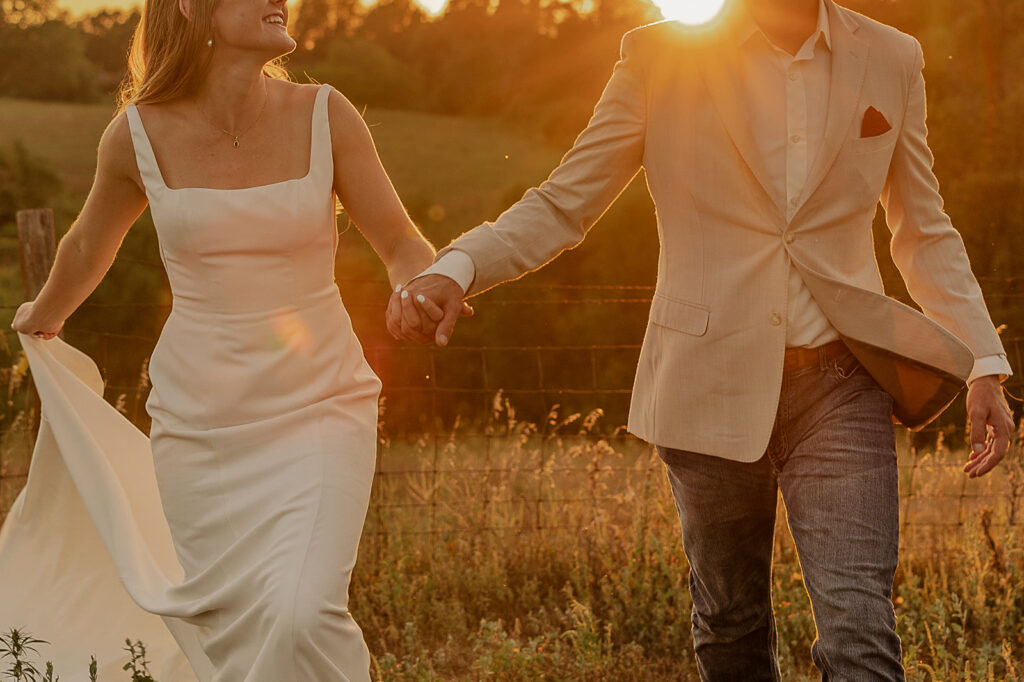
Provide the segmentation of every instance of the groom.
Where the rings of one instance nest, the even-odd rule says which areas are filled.
[[[943,410],[967,382],[973,453],[964,470],[972,477],[985,474],[1005,456],[1014,425],[999,384],[1010,370],[958,234],[943,211],[926,136],[922,51],[916,39],[824,0],[734,0],[711,28],[693,29],[667,21],[632,31],[624,37],[621,57],[587,127],[550,178],[499,217],[457,238],[429,269],[390,299],[388,327],[398,337],[447,344],[464,298],[536,269],[577,243],[642,166],[657,208],[661,245],[657,284],[633,392],[628,428],[657,446],[675,496],[690,573],[693,640],[701,677],[710,680],[779,680],[771,600],[771,560],[777,496],[781,489],[818,630],[811,656],[826,679],[904,679],[891,595],[898,545],[897,471],[892,416],[913,428],[924,425]],[[884,296],[872,246],[871,223],[880,199],[892,231],[892,255],[923,315]]]

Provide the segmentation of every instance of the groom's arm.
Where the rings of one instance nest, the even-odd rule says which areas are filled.
[[[972,373],[971,380],[983,374],[1009,374],[1010,370],[1001,344],[987,311],[980,288],[974,276],[961,238],[944,211],[937,180],[932,169],[933,159],[927,141],[925,82],[922,75],[923,59],[920,46],[916,44],[911,70],[904,123],[894,151],[887,180],[881,199],[892,235],[891,252],[911,295],[927,315],[952,332],[969,346],[982,366]]]
[[[563,251],[578,244],[637,173],[643,162],[647,102],[644,81],[644,57],[637,30],[624,35],[619,59],[589,122],[559,165],[543,184],[526,192],[522,199],[491,222],[485,223],[459,237],[439,253],[434,265],[408,284],[404,293],[396,293],[388,307],[387,324],[393,336],[416,340],[422,331],[434,332],[436,342],[445,346],[458,315],[454,298],[477,294],[502,282],[515,279],[546,264]],[[422,299],[426,301],[418,307],[412,302]]]
[[[472,295],[541,267],[563,251],[580,243],[587,233],[638,172],[642,164],[646,126],[646,97],[643,71],[645,62],[638,41],[638,31],[625,34],[620,57],[587,126],[558,166],[543,184],[526,192],[525,196],[497,218],[464,234],[437,255],[442,258],[451,251],[462,252],[473,265],[474,277],[468,284],[466,294]],[[457,265],[453,274],[461,272]]]
[[[925,82],[922,75],[923,53],[915,40],[910,72],[904,124],[894,150],[889,173],[881,199],[892,236],[891,253],[912,297],[926,314],[965,342],[975,355],[975,366],[969,378],[968,409],[971,419],[971,440],[977,456],[966,468],[973,475],[981,475],[993,467],[1005,454],[1013,429],[1013,423],[998,382],[1012,373],[999,338],[992,323],[961,238],[944,211],[937,180],[932,170],[933,158],[927,143]],[[986,426],[993,429],[993,438],[986,444]]]

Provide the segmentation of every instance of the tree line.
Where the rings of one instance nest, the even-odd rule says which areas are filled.
[[[616,57],[618,40],[626,30],[661,17],[649,0],[451,0],[441,17],[431,18],[413,0],[383,0],[368,8],[359,0],[302,0],[291,22],[291,32],[300,45],[287,64],[297,79],[331,82],[357,104],[452,114],[502,115],[533,122],[549,135],[564,138],[584,123]],[[0,0],[0,96],[81,102],[109,100],[125,73],[125,58],[140,10],[101,10],[75,19],[56,5],[56,0]],[[573,83],[569,96],[565,83]]]

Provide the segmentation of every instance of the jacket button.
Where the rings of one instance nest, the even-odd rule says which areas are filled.
[[[795,235],[791,232],[787,232],[784,237],[784,241],[788,244],[792,244],[795,240],[796,239]]]
[[[776,312],[773,312],[770,317],[770,322],[772,326],[779,326],[782,322],[782,318],[780,314]]]

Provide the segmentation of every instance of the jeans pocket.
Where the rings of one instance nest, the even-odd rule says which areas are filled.
[[[849,352],[831,361],[829,365],[829,372],[836,381],[841,383],[846,381],[859,371],[863,371],[863,367],[854,355]]]

